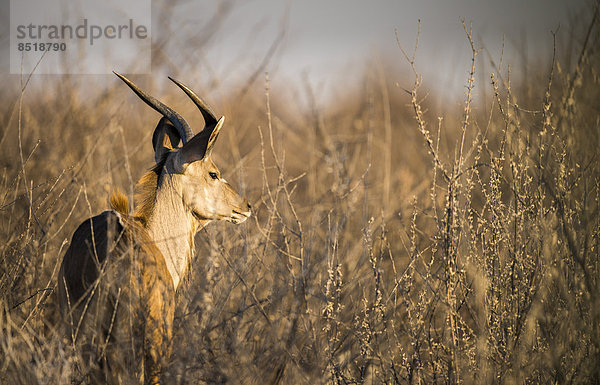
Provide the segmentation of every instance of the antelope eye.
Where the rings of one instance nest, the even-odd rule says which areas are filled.
[[[213,179],[215,180],[219,178],[218,177],[217,173],[213,172],[209,172],[209,176]]]

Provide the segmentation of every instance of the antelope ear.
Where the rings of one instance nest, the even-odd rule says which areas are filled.
[[[204,157],[207,157],[211,155],[212,149],[214,145],[222,127],[223,126],[225,117],[223,115],[217,122],[209,137],[207,146]]]
[[[178,162],[181,166],[196,161],[205,159],[210,156],[213,147],[217,137],[224,123],[224,117],[221,117],[217,123],[212,127],[207,126],[207,127],[197,134],[180,149],[178,155]]]
[[[180,142],[182,142],[179,132],[170,122],[167,118],[162,117],[154,131],[152,142],[155,154],[155,160],[157,164],[166,153],[178,147]]]

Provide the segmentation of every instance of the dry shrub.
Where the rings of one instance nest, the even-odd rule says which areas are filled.
[[[508,68],[493,68],[489,106],[471,99],[479,52],[466,25],[465,31],[473,49],[473,66],[467,81],[467,96],[460,108],[448,107],[436,119],[427,109],[418,69],[413,67],[414,87],[407,92],[393,85],[399,77],[373,62],[359,87],[342,99],[318,106],[308,88],[309,109],[302,110],[267,88],[264,93],[246,87],[219,102],[229,119],[214,155],[224,174],[254,204],[254,217],[241,226],[213,222],[196,237],[197,260],[178,296],[173,357],[164,378],[166,383],[560,383],[596,383],[600,377],[599,231],[600,183],[598,147],[600,143],[598,22],[597,7],[580,40],[570,41],[578,54],[573,62],[559,44],[553,60],[519,85],[512,85]],[[118,84],[106,94],[90,99],[70,92],[70,78],[40,96],[3,94],[1,147],[0,214],[1,381],[12,384],[63,383],[81,378],[76,356],[56,333],[54,291],[57,268],[73,229],[84,219],[103,210],[111,185],[132,191],[133,179],[151,165],[150,130],[156,117],[132,96],[126,106],[114,107],[127,91]],[[177,107],[180,95],[174,92],[165,98]],[[414,55],[405,55],[411,65]]]

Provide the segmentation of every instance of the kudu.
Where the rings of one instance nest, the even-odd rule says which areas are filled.
[[[60,306],[70,343],[79,351],[84,359],[83,368],[90,369],[83,374],[91,383],[158,383],[165,360],[169,357],[175,302],[175,293],[194,255],[194,235],[211,220],[225,220],[239,224],[250,216],[250,206],[247,200],[238,195],[221,175],[211,159],[211,152],[224,121],[224,116],[217,120],[211,109],[190,89],[175,79],[169,78],[187,94],[199,109],[205,120],[205,128],[195,135],[188,124],[177,112],[145,93],[125,77],[115,72],[144,102],[163,115],[155,129],[152,140],[156,165],[139,180],[133,214],[129,213],[127,198],[118,192],[111,196],[111,209],[84,221],[74,233],[70,245],[63,258],[58,278],[58,293]]]

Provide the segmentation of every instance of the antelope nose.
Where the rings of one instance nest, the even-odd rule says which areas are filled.
[[[247,202],[247,207],[248,211],[251,211],[252,208],[249,202]]]

